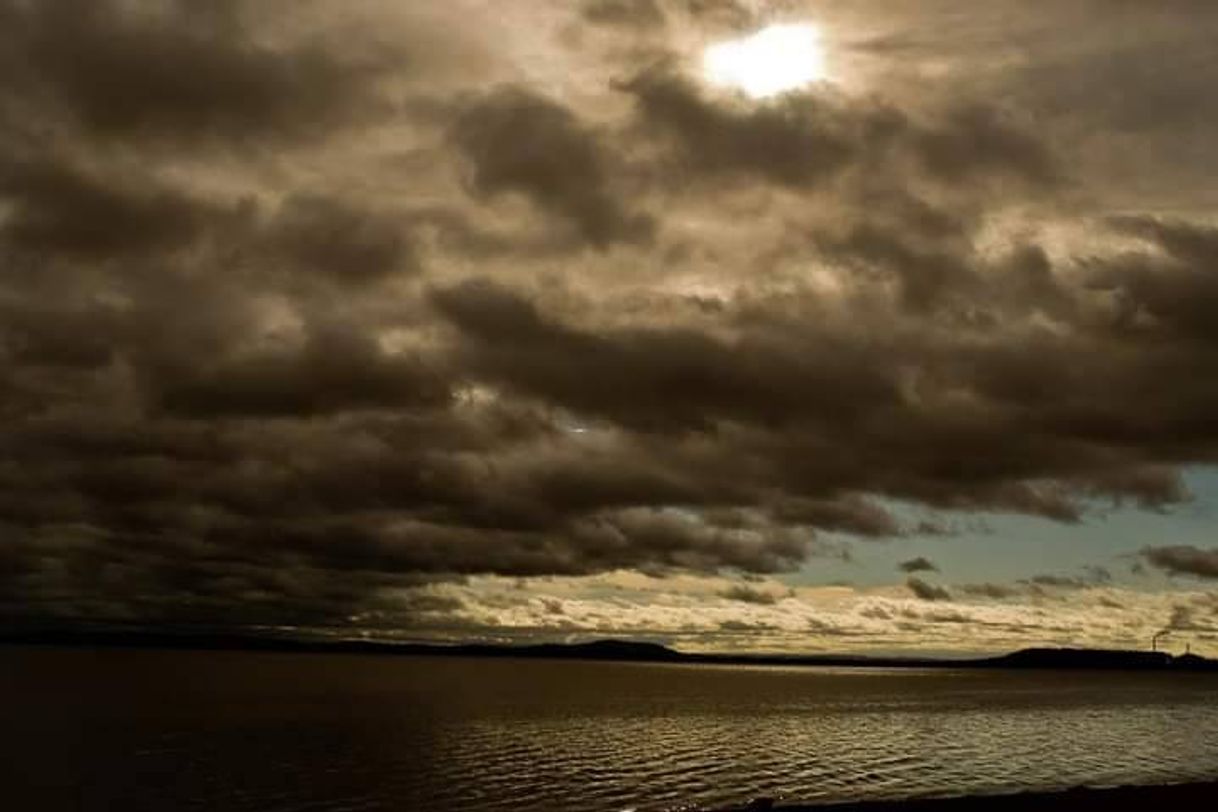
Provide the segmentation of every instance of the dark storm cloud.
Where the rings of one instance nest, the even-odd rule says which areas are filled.
[[[908,588],[917,598],[927,601],[950,601],[952,598],[951,594],[945,588],[931,584],[919,578],[911,576],[907,579],[906,584]]]
[[[816,547],[806,532],[725,527],[656,509],[660,503],[709,503],[721,490],[643,451],[595,461],[545,448],[556,429],[538,412],[508,403],[458,415],[447,370],[418,352],[387,351],[377,330],[403,321],[362,294],[369,283],[421,272],[410,221],[334,194],[293,192],[276,206],[257,199],[221,199],[162,179],[153,163],[118,166],[90,158],[87,140],[68,151],[28,144],[2,167],[6,208],[0,240],[8,256],[37,271],[9,276],[4,291],[4,446],[9,455],[0,512],[13,543],[4,560],[6,607],[22,614],[189,621],[332,623],[376,611],[393,618],[425,610],[416,602],[381,605],[381,593],[426,573],[575,574],[620,568],[773,571],[792,568]],[[118,88],[114,110],[97,108],[85,76],[68,71],[61,49],[30,56],[29,69],[44,71],[38,96],[23,99],[50,121],[62,113],[88,137],[132,144],[148,136],[171,142],[217,137],[268,140],[311,127],[320,138],[333,130],[331,85],[323,81],[303,100],[284,71],[314,80],[313,63],[248,42],[232,21],[172,4],[162,8],[89,10],[52,31],[50,11],[7,5],[8,36],[80,48],[83,60],[112,78],[135,71],[133,60],[154,71]],[[596,135],[565,109],[528,94],[504,93],[469,107],[457,129],[469,149],[480,148],[477,183],[485,191],[520,190],[560,220],[569,216],[585,239],[596,244],[647,237],[647,218],[627,212],[609,193],[610,157]],[[356,75],[342,74],[353,83],[340,96],[363,99]],[[532,157],[513,165],[516,146],[533,143]],[[219,75],[236,83],[230,98],[214,82]],[[127,44],[92,42],[105,34]],[[409,299],[394,304],[409,315]]]
[[[9,619],[43,619],[227,624],[278,623],[300,625],[337,623],[357,606],[376,603],[378,591],[389,583],[385,577],[371,573],[336,574],[266,549],[241,553],[199,541],[145,533],[111,534],[83,525],[53,525],[11,536],[17,549],[27,554],[31,567],[4,578],[1,602]]]
[[[710,525],[688,516],[644,509],[601,510],[581,519],[578,507],[564,513],[561,496],[546,483],[568,479],[550,462],[497,476],[460,460],[467,451],[530,434],[504,420],[462,427],[441,413],[405,419],[399,410],[394,418],[347,417],[336,424],[184,422],[86,426],[83,420],[27,423],[20,433],[11,425],[7,439],[14,476],[5,476],[0,512],[10,523],[14,562],[5,571],[7,591],[21,611],[185,621],[210,617],[230,622],[293,618],[298,622],[333,623],[376,602],[381,592],[418,573],[580,574],[620,568],[769,571],[788,569],[814,549],[807,540],[779,530],[764,535]],[[620,490],[618,497],[577,489],[578,504],[643,500]],[[377,611],[391,618],[411,609],[391,602]],[[74,595],[82,600],[56,602],[54,595]],[[303,607],[315,587],[317,602]],[[590,481],[579,466],[569,471]]]
[[[1218,241],[1211,226],[1139,215],[1086,223],[1092,248],[1071,252],[1029,231],[1003,232],[1004,216],[1031,209],[1057,218],[1064,175],[1044,133],[990,101],[921,106],[918,97],[867,97],[822,87],[762,102],[702,87],[675,67],[613,63],[618,86],[586,54],[566,53],[537,88],[507,48],[490,85],[475,71],[467,84],[387,107],[383,98],[432,69],[425,49],[405,60],[379,43],[396,38],[344,19],[341,3],[313,9],[340,34],[305,36],[303,19],[239,3],[0,2],[0,446],[0,611],[9,616],[296,624],[462,622],[456,600],[420,586],[465,575],[587,575],[606,571],[784,573],[822,555],[848,559],[851,541],[916,533],[891,500],[939,511],[1016,511],[1076,523],[1096,501],[1124,500],[1161,511],[1186,498],[1179,467],[1218,460],[1214,265]],[[755,23],[745,3],[596,1],[579,5],[587,23],[622,27],[692,25],[697,38]],[[1019,586],[964,585],[959,594],[993,597],[1106,582],[1097,570]],[[1209,577],[1201,549],[1147,548],[1148,565]],[[762,604],[778,598],[742,583],[719,597]],[[911,577],[906,586],[923,600],[950,600],[947,589]],[[521,35],[511,16],[486,39]],[[522,210],[533,214],[525,228],[496,221]],[[911,559],[904,572],[933,571],[926,559]]]
[[[1093,284],[1112,293],[1120,304],[1112,329],[1128,335],[1172,335],[1180,340],[1210,343],[1218,338],[1218,332],[1210,315],[1218,304],[1218,283],[1207,269],[1218,257],[1218,229],[1175,221],[1147,218],[1123,217],[1110,221],[1118,232],[1142,238],[1157,251],[1152,252],[1133,252],[1095,267]]]
[[[895,113],[880,109],[857,116],[820,99],[797,97],[754,109],[713,102],[705,97],[691,82],[667,70],[659,69],[641,74],[620,87],[635,98],[641,122],[672,143],[673,158],[693,181],[704,175],[734,174],[760,178],[779,185],[804,186],[823,180],[849,164],[860,151],[889,137],[903,123]]]
[[[961,256],[941,246],[921,246],[898,235],[895,230],[860,223],[841,236],[823,237],[817,241],[823,251],[832,261],[864,270],[873,270],[899,279],[903,304],[913,311],[926,311],[940,304],[945,296],[957,294],[979,283],[966,256]]]
[[[1140,552],[1147,564],[1172,575],[1186,575],[1204,579],[1218,579],[1218,549],[1204,549],[1189,545],[1172,545],[1174,546],[1146,547]]]
[[[507,192],[522,193],[550,215],[573,224],[582,238],[600,249],[616,242],[638,242],[650,239],[654,225],[647,215],[631,211],[611,190],[611,157],[597,136],[565,107],[525,89],[503,88],[468,104],[453,128],[451,137],[472,164],[472,189],[485,197]]]
[[[792,524],[805,524],[822,529],[854,534],[863,537],[878,538],[896,536],[903,530],[895,517],[876,503],[853,494],[846,494],[827,499],[789,499],[772,506],[770,513],[776,520]]]
[[[632,28],[648,28],[665,25],[666,19],[664,13],[656,0],[587,0],[582,7],[582,14],[588,21],[599,24]]]
[[[419,263],[410,232],[412,221],[374,212],[329,196],[294,195],[272,210],[251,200],[212,199],[133,171],[120,173],[79,165],[51,154],[33,158],[0,160],[0,200],[9,204],[8,216],[0,227],[0,246],[9,250],[14,261],[29,263],[44,257],[79,263],[168,261],[181,258],[208,242],[230,252],[229,263],[240,266],[245,274],[266,274],[285,264],[319,278],[360,285],[418,271]]]
[[[477,375],[537,397],[563,403],[580,412],[602,415],[641,428],[697,429],[723,418],[776,423],[851,419],[845,412],[848,401],[856,411],[877,408],[897,398],[892,383],[848,357],[845,346],[819,355],[799,354],[784,346],[761,341],[729,344],[694,329],[663,326],[596,333],[556,322],[520,293],[488,280],[475,280],[434,292],[435,306],[462,332],[456,360]],[[591,379],[585,372],[591,367],[598,371]]]
[[[1157,184],[1179,180],[1187,184],[1211,181],[1216,167],[1212,153],[1204,145],[1214,126],[1214,100],[1203,89],[1214,68],[1209,46],[1218,27],[1218,14],[1212,4],[1182,0],[1153,4],[1096,2],[1069,3],[1062,26],[1063,41],[1054,46],[1055,59],[1034,60],[992,78],[1007,93],[1046,118],[1065,117],[1090,134],[1079,147],[1103,150],[1106,142],[1122,142],[1115,155],[1146,171],[1143,179]],[[1043,45],[1044,27],[1034,13],[1024,19],[1032,25],[1006,24],[1006,41],[1023,38],[1027,49]],[[1188,165],[1195,177],[1190,181],[1182,166]],[[1129,30],[1139,30],[1137,38],[1121,35]]]
[[[77,260],[98,260],[173,252],[190,244],[201,234],[211,218],[219,213],[206,204],[166,185],[108,176],[52,159],[22,161],[10,157],[0,160],[0,197],[12,207],[0,228],[5,243],[13,249],[31,254],[60,255]]]
[[[1005,119],[998,110],[980,104],[956,109],[931,124],[919,122],[897,107],[880,101],[837,96],[830,92],[786,95],[759,105],[745,105],[737,99],[713,98],[674,71],[658,66],[618,85],[635,99],[639,122],[671,147],[674,167],[691,181],[724,175],[759,179],[782,186],[802,188],[820,185],[846,169],[901,172],[902,157],[913,160],[931,178],[951,184],[994,176],[1029,183],[1032,187],[1053,184],[1057,174],[1051,154],[1038,139]]]
[[[1004,118],[998,109],[980,104],[953,108],[942,121],[915,133],[916,153],[932,176],[951,182],[962,181],[971,177],[991,173],[1037,184],[1052,184],[1057,180],[1058,170],[1050,152],[1040,140]]]
[[[619,557],[637,559],[640,552],[644,557],[641,566],[709,571],[720,569],[733,569],[758,574],[788,571],[817,548],[807,534],[786,530],[762,534],[746,533],[693,521],[670,512],[636,508],[602,517],[594,517],[577,527],[576,532],[581,542],[594,557],[605,556],[605,560],[588,571],[614,568],[628,565]]]
[[[338,280],[354,283],[373,282],[397,273],[412,273],[419,270],[419,260],[407,229],[410,224],[404,219],[364,211],[342,200],[314,195],[303,195],[287,199],[268,228],[267,241],[272,250],[305,268]]]
[[[115,350],[109,339],[118,332],[117,325],[121,324],[121,313],[108,308],[87,308],[76,306],[40,306],[6,303],[0,306],[0,356],[13,367],[78,369],[87,370],[107,366],[115,356]],[[97,340],[88,343],[79,339],[82,334],[93,335]]]
[[[366,336],[343,330],[322,330],[315,331],[300,348],[249,353],[241,357],[221,360],[213,365],[178,371],[172,379],[160,379],[159,404],[170,413],[203,418],[230,415],[263,416],[302,416],[379,407],[384,408],[439,407],[449,396],[446,382],[414,360],[387,356]]]
[[[900,346],[884,346],[880,338],[860,346],[852,336],[805,323],[788,331],[779,316],[763,327],[751,320],[732,343],[686,327],[610,328],[595,330],[567,325],[542,312],[534,300],[494,282],[474,281],[434,292],[436,306],[459,330],[451,362],[480,380],[637,429],[718,430],[726,449],[760,464],[751,469],[760,484],[809,492],[878,491],[948,509],[997,507],[1077,522],[1085,498],[1096,495],[1133,496],[1146,505],[1164,505],[1181,497],[1178,472],[1145,462],[1127,446],[1106,446],[1087,434],[1088,426],[1058,425],[1090,398],[1085,372],[1065,365],[1085,346],[1074,339],[1036,335],[1004,342],[985,339],[986,325],[974,341],[942,344],[910,333]],[[981,399],[972,405],[933,406],[939,385],[974,391]],[[913,371],[926,383],[915,406],[896,382]],[[845,525],[854,532],[882,532],[896,528],[879,512],[879,523]],[[777,503],[774,514],[798,521],[801,501]],[[823,528],[842,521],[824,512],[811,520]],[[1134,386],[1143,370],[1120,370]],[[593,380],[583,374],[590,364],[600,372]],[[1098,357],[1096,373],[1112,374]],[[750,427],[750,431],[724,431],[733,424]],[[1062,401],[1062,392],[1078,392]]]
[[[931,561],[924,557],[918,557],[901,562],[898,566],[898,570],[908,573],[923,572],[939,572],[938,567]]]
[[[69,0],[53,3],[34,3],[6,0],[0,7],[0,32],[9,77],[0,86],[10,94],[22,93],[21,106],[36,100],[82,129],[114,139],[146,138],[194,141],[278,137],[308,138],[337,124],[365,116],[376,107],[372,80],[386,68],[368,52],[354,59],[340,58],[319,45],[272,46],[253,35],[246,8],[234,2],[198,4],[176,0],[156,5],[99,0]]]

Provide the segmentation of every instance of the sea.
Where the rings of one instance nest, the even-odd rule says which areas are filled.
[[[742,803],[756,796],[807,802],[903,798],[1218,779],[1218,674],[740,666],[319,654],[0,647],[0,786],[6,810],[353,812],[368,810],[576,810],[591,812],[707,809]]]

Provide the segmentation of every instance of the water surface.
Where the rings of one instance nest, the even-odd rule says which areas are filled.
[[[1218,675],[1195,674],[790,668],[332,655],[0,648],[0,779],[19,810],[256,810],[263,812],[386,810],[658,810],[736,802],[758,794],[805,800],[881,798],[1218,778]]]

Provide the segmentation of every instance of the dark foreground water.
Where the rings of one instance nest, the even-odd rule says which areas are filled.
[[[741,801],[757,793],[806,800],[881,798],[1218,778],[1218,675],[815,669],[234,653],[0,649],[0,795],[7,810],[317,810],[646,810]]]

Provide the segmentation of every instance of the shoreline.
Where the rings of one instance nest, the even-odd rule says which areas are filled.
[[[1027,648],[999,655],[956,658],[854,654],[785,654],[685,652],[654,643],[611,639],[577,643],[544,643],[517,645],[474,643],[446,645],[378,640],[294,638],[285,636],[131,629],[98,631],[64,630],[0,632],[0,646],[220,651],[244,651],[276,653],[503,658],[709,665],[874,668],[1131,671],[1167,673],[1218,672],[1218,660],[1189,654],[1173,655],[1160,651],[1056,648]]]
[[[805,802],[788,802],[774,801],[768,805],[763,798],[747,804],[722,809],[717,812],[894,812],[1039,812],[1087,812],[1131,808],[1147,808],[1152,804],[1193,805],[1197,808],[1209,808],[1218,798],[1218,780],[1214,781],[1156,785],[1132,785],[1102,788],[1082,786],[1064,790],[1019,792],[1015,793],[892,800]]]

